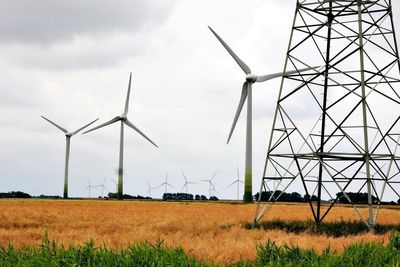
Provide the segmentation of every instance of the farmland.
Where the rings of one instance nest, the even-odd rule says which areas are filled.
[[[0,200],[0,246],[7,247],[10,243],[15,247],[25,247],[30,245],[41,244],[46,231],[50,240],[54,240],[60,245],[82,245],[90,239],[94,241],[95,245],[104,245],[111,249],[125,249],[131,244],[139,244],[147,241],[153,244],[162,241],[167,247],[182,247],[187,254],[205,262],[232,263],[242,260],[254,260],[257,252],[256,248],[258,244],[266,244],[268,240],[274,241],[277,245],[290,244],[304,248],[312,248],[320,253],[329,246],[331,250],[342,252],[346,246],[361,242],[382,242],[386,244],[389,239],[389,233],[382,234],[366,233],[350,236],[335,237],[308,233],[290,233],[280,230],[246,229],[243,225],[252,221],[255,209],[255,205],[244,205],[224,203],[204,203],[192,202],[186,203],[162,202],[79,200]],[[298,204],[277,204],[272,209],[267,219],[279,219],[287,221],[311,219],[308,205]],[[347,221],[353,221],[357,219],[354,211],[346,206],[337,206],[330,214],[326,221],[342,220]],[[397,224],[400,220],[400,211],[395,207],[383,207],[380,214],[379,224]],[[367,209],[361,209],[364,214]]]

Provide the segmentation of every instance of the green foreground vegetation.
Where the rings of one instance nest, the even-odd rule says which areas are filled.
[[[132,245],[128,248],[119,250],[109,250],[105,246],[95,247],[93,241],[88,241],[85,245],[64,247],[59,245],[55,242],[50,242],[46,236],[41,246],[14,249],[11,244],[5,248],[0,248],[0,266],[221,266],[216,264],[200,261],[191,256],[186,255],[182,248],[167,248],[161,240],[155,244],[146,243]],[[391,232],[390,241],[386,246],[380,243],[369,243],[357,244],[347,247],[343,253],[337,253],[327,248],[321,255],[310,249],[301,249],[295,246],[286,245],[278,246],[271,241],[257,247],[257,255],[254,262],[240,262],[223,266],[400,266],[400,234],[396,232]]]

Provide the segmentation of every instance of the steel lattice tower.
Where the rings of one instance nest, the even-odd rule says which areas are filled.
[[[272,204],[289,188],[304,188],[314,220],[317,224],[323,221],[337,201],[340,194],[352,205],[360,219],[371,228],[376,224],[379,212],[379,207],[384,197],[389,194],[400,197],[398,187],[400,180],[399,152],[400,124],[400,69],[398,48],[394,28],[391,0],[297,0],[297,4],[284,69],[286,70],[317,66],[314,71],[301,72],[283,77],[277,102],[260,191],[255,219],[255,223],[261,219]],[[368,213],[362,211],[348,192],[365,193],[368,201]],[[267,203],[262,205],[261,196],[267,197]]]

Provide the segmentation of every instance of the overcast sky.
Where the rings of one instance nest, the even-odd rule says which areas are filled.
[[[256,75],[282,71],[295,7],[295,0],[210,1],[178,0],[105,1],[52,0],[30,1],[15,0],[3,2],[0,11],[0,131],[0,191],[21,190],[35,195],[42,194],[62,195],[65,145],[65,137],[63,133],[42,119],[39,115],[44,115],[67,129],[72,131],[98,117],[102,123],[122,113],[130,71],[133,75],[129,119],[160,146],[158,150],[130,128],[125,129],[124,193],[146,195],[148,181],[153,187],[161,184],[167,171],[170,183],[176,188],[171,191],[180,191],[184,181],[180,171],[185,172],[189,180],[209,179],[217,169],[216,188],[221,198],[236,198],[236,187],[226,188],[236,178],[236,166],[243,177],[245,140],[245,117],[243,112],[229,146],[226,141],[240,95],[244,74],[206,27],[211,25],[251,68]],[[84,190],[90,178],[91,184],[99,184],[105,179],[107,189],[114,192],[117,173],[119,144],[119,125],[115,124],[87,134],[72,136],[70,164],[70,196],[88,196]],[[253,192],[259,188],[264,165],[273,112],[277,97],[279,80],[254,85],[253,102]],[[190,192],[208,195],[208,185],[200,182],[190,188]],[[153,196],[161,198],[164,188],[153,191]],[[398,3],[394,3],[396,24],[399,30],[397,15]],[[100,188],[91,192],[99,196]]]

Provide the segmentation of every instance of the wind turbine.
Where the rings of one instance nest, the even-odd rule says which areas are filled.
[[[228,186],[228,188],[235,184],[236,182],[237,186],[237,200],[239,200],[239,189],[240,183],[243,183],[243,181],[239,179],[239,170],[237,167],[237,179],[232,183]]]
[[[245,168],[244,203],[250,203],[253,201],[252,190],[252,84],[256,82],[262,82],[286,75],[295,74],[304,71],[313,69],[317,68],[308,68],[285,72],[281,73],[269,74],[265,75],[257,76],[251,73],[251,69],[242,61],[224,41],[209,25],[208,27],[215,36],[233,58],[239,66],[246,74],[246,79],[242,87],[242,91],[240,100],[227,141],[228,145],[232,135],[236,124],[247,97],[247,110],[246,133],[246,145]]]
[[[98,119],[95,120],[76,130],[77,131],[70,132],[65,129],[54,122],[43,116],[41,116],[44,120],[48,121],[51,124],[56,127],[64,133],[66,137],[66,150],[65,159],[64,180],[64,185],[63,198],[68,198],[68,175],[69,163],[70,145],[70,141],[72,136],[73,136],[85,128],[97,121]]]
[[[113,179],[111,179],[113,183],[114,183],[116,187],[115,192],[119,191],[118,190],[118,186],[117,182]]]
[[[105,186],[106,177],[103,181],[103,183],[95,186],[96,187],[101,187],[101,190],[102,194],[101,192],[102,198],[104,198],[104,194],[102,193],[104,193],[104,189],[107,190],[107,189]]]
[[[208,182],[209,186],[209,199],[211,196],[212,189],[213,190],[215,190],[215,188],[213,189],[213,182],[214,178],[217,173],[217,171],[215,171],[211,179],[203,179],[198,181]]]
[[[151,196],[152,198],[151,193],[153,189],[158,189],[158,187],[151,187],[151,186],[147,181],[148,189],[147,194],[151,199]]]
[[[159,185],[158,187],[160,187],[164,185],[165,187],[165,193],[167,193],[167,188],[168,186],[174,188],[171,184],[168,183],[168,176],[166,171],[165,182]]]
[[[216,188],[216,184],[215,180],[213,184],[212,182],[212,194],[215,198],[216,193],[220,194],[219,193],[219,192],[220,191],[216,190],[215,186]]]
[[[89,178],[88,180],[88,185],[84,190],[84,191],[88,190],[89,195],[89,199],[91,196],[91,188],[95,188],[97,186],[92,186]]]
[[[130,95],[131,83],[132,73],[130,73],[128,88],[126,100],[124,109],[123,114],[114,118],[109,121],[99,125],[83,133],[84,134],[106,126],[114,123],[120,121],[120,144],[119,157],[118,180],[118,187],[117,198],[121,200],[123,197],[123,159],[124,137],[124,125],[128,126],[134,130],[155,146],[158,147],[155,143],[142,132],[132,123],[128,120],[127,116],[129,109],[129,99]]]
[[[186,188],[186,195],[188,192],[188,185],[191,184],[196,184],[196,182],[194,182],[187,180],[187,178],[182,170],[182,174],[185,180],[185,182],[181,190],[183,190],[183,188]]]

